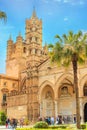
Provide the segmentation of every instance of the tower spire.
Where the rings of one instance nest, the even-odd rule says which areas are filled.
[[[33,8],[32,18],[37,18],[36,14],[35,5]]]
[[[10,33],[9,40],[12,40],[12,37]]]

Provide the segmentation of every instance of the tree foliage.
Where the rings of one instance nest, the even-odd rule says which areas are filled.
[[[87,34],[83,34],[82,31],[78,31],[78,32],[79,33],[75,34],[71,31],[69,31],[68,35],[64,34],[63,35],[61,38],[59,35],[56,35],[55,38],[57,38],[57,42],[54,44],[49,44],[48,48],[49,47],[50,48],[49,55],[50,53],[51,62],[56,63],[61,66],[63,66],[67,67],[72,64],[73,74],[74,82],[74,86],[76,98],[76,108],[77,128],[80,128],[80,113],[79,98],[79,94],[78,79],[77,75],[78,63],[83,64],[87,59]]]
[[[5,12],[1,11],[0,12],[0,17],[1,21],[3,19],[6,23],[7,17],[7,16]]]

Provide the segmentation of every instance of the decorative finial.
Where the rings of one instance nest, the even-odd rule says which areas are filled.
[[[33,8],[32,18],[36,18],[38,16],[36,16],[35,5]]]
[[[9,40],[12,40],[12,37],[10,33]]]
[[[21,36],[21,31],[19,31],[19,35],[17,36]]]

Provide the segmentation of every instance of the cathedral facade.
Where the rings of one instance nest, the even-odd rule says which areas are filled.
[[[27,118],[31,121],[36,121],[40,115],[41,118],[42,117],[52,116],[56,117],[60,115],[67,118],[69,122],[73,122],[73,119],[76,115],[76,102],[74,89],[73,82],[73,73],[71,65],[66,71],[64,67],[58,67],[55,65],[51,65],[51,63],[48,54],[48,50],[47,45],[42,46],[42,20],[37,17],[35,10],[34,9],[32,15],[29,20],[28,18],[26,21],[25,34],[25,39],[23,39],[20,33],[16,39],[16,40],[15,44],[10,36],[9,40],[7,42],[7,48],[6,69],[6,75],[1,74],[0,77],[0,110],[4,110],[7,112],[7,116],[10,118],[16,118],[18,119],[24,117],[22,118]],[[80,108],[81,121],[86,123],[87,119],[87,64],[83,65],[85,66],[79,66],[78,71],[79,94]]]

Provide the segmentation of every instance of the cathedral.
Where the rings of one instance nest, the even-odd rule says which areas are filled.
[[[31,121],[35,121],[40,117],[46,117],[48,116],[53,117],[51,116],[56,117],[60,115],[67,118],[69,122],[73,122],[73,119],[76,115],[76,102],[74,89],[73,80],[73,75],[72,66],[71,66],[66,70],[65,68],[56,66],[57,65],[52,65],[49,58],[47,45],[42,46],[42,20],[37,17],[36,12],[34,9],[30,18],[31,19],[26,19],[25,28],[25,39],[21,36],[21,32],[16,38],[16,42],[14,43],[11,37],[11,35],[7,43],[7,47],[6,68],[6,74],[0,74],[0,110],[4,110],[9,118],[16,118],[18,119],[23,118],[27,118]],[[79,66],[78,69],[78,73],[79,93],[80,109],[81,121],[83,122],[87,122],[87,63],[83,65],[85,66]]]

